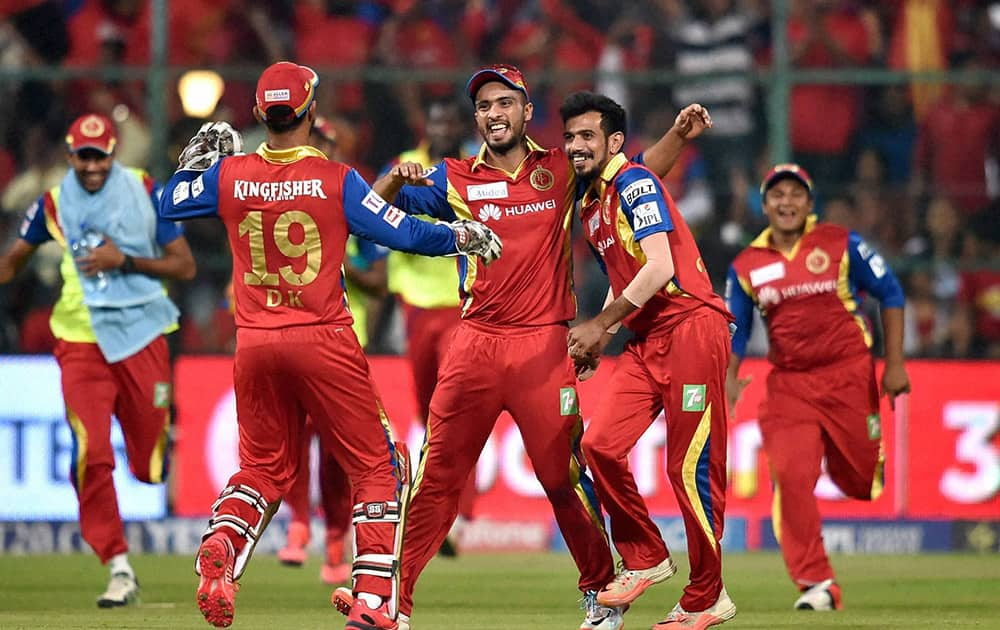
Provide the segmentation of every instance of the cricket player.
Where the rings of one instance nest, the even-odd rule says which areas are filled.
[[[872,338],[868,324],[860,310],[862,291],[879,299],[885,336],[885,369],[882,379],[882,394],[892,397],[911,390],[903,359],[903,290],[883,258],[857,234],[835,225],[818,222],[813,212],[813,181],[805,170],[794,164],[778,164],[764,177],[760,189],[769,226],[735,258],[728,273],[726,298],[738,326],[732,341],[732,355],[727,374],[728,397],[733,406],[749,379],[738,379],[738,371],[750,335],[753,307],[759,309],[767,326],[770,346],[769,360],[773,367],[767,379],[767,391],[758,418],[774,486],[774,528],[790,577],[802,593],[793,606],[806,610],[833,610],[841,608],[841,592],[823,545],[820,516],[814,491],[824,460],[831,479],[849,497],[874,501],[883,490],[884,472],[878,387],[871,352]]]
[[[634,333],[618,363],[583,439],[583,449],[594,476],[598,494],[609,515],[613,541],[622,559],[623,571],[601,589],[596,602],[609,607],[626,607],[650,586],[671,577],[677,570],[630,472],[627,456],[659,414],[665,411],[667,426],[666,470],[685,523],[691,572],[681,600],[653,629],[707,628],[734,618],[737,609],[722,584],[721,541],[724,527],[727,425],[724,375],[729,358],[729,325],[733,318],[713,289],[693,236],[659,178],[643,165],[631,162],[621,153],[627,127],[625,110],[609,97],[580,91],[566,98],[560,110],[564,125],[565,150],[579,178],[589,183],[579,206],[585,235],[611,283],[602,313],[572,328],[567,338],[571,358],[593,369],[602,350],[623,322]]]
[[[57,341],[55,355],[60,368],[67,423],[71,427],[74,453],[69,474],[78,499],[81,535],[112,573],[106,590],[96,600],[103,609],[136,602],[140,587],[127,557],[128,548],[112,474],[116,464],[111,439],[112,413],[116,417],[124,436],[130,471],[144,483],[165,483],[169,466],[171,411],[171,367],[165,334],[177,330],[179,311],[167,296],[161,279],[191,279],[197,267],[181,228],[171,221],[158,219],[155,208],[162,188],[144,171],[123,167],[113,156],[119,139],[110,118],[92,113],[76,118],[65,135],[69,168],[60,185],[48,190],[29,208],[16,240],[0,258],[0,284],[8,283],[43,243],[54,239],[64,250],[60,271],[63,283],[49,323]]]
[[[571,280],[570,228],[577,191],[577,177],[562,148],[544,149],[525,135],[534,110],[523,74],[513,66],[498,64],[480,69],[469,78],[466,91],[474,106],[476,123],[484,141],[478,155],[463,160],[448,158],[426,171],[418,164],[400,164],[374,185],[407,212],[427,214],[444,220],[479,218],[504,239],[507,254],[488,270],[473,259],[459,261],[463,319],[453,338],[431,401],[427,435],[415,484],[413,516],[407,523],[400,610],[400,628],[408,628],[416,579],[445,538],[457,515],[460,493],[501,411],[508,411],[520,430],[524,446],[579,571],[585,617],[580,630],[619,630],[624,608],[597,605],[596,595],[615,575],[601,511],[578,450],[583,428],[576,394],[574,365],[565,352],[568,323],[577,315]],[[666,173],[689,137],[695,137],[710,121],[699,105],[684,109],[672,129],[645,153],[646,164],[656,173]],[[350,593],[338,590],[333,601],[343,612],[351,609]],[[413,181],[425,185],[402,187]]]
[[[182,153],[180,167],[166,187],[159,212],[175,220],[217,215],[225,223],[234,260],[233,283],[238,331],[234,371],[241,465],[212,507],[213,514],[198,554],[198,606],[212,626],[230,626],[234,612],[234,581],[240,577],[260,536],[298,470],[306,414],[352,481],[356,554],[353,567],[354,591],[358,602],[346,625],[354,630],[395,629],[398,554],[408,495],[405,447],[394,442],[344,299],[342,265],[349,231],[388,246],[431,255],[479,255],[486,264],[499,256],[500,242],[487,227],[471,222],[433,224],[412,219],[374,193],[354,170],[308,145],[316,108],[314,100],[318,77],[312,69],[283,61],[265,69],[257,83],[254,116],[266,127],[267,141],[253,154],[240,155],[241,139],[225,122],[205,126]]]

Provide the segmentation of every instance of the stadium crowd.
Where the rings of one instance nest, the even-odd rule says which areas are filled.
[[[179,67],[262,67],[280,59],[293,59],[320,69],[319,111],[333,120],[341,156],[370,181],[395,156],[424,138],[426,102],[452,96],[466,106],[459,89],[469,69],[497,60],[517,64],[532,82],[535,113],[530,135],[544,145],[559,146],[563,132],[557,105],[572,90],[586,88],[610,94],[630,111],[629,155],[654,141],[686,103],[700,102],[710,110],[715,126],[687,149],[665,182],[693,231],[720,292],[730,260],[766,226],[757,185],[769,167],[767,84],[757,79],[772,63],[771,3],[761,0],[662,0],[625,4],[600,0],[300,0],[200,2],[169,1],[168,64]],[[923,357],[1000,357],[1000,83],[985,80],[938,84],[798,84],[792,88],[788,130],[795,159],[816,178],[822,218],[858,231],[889,259],[903,282],[907,299],[906,354]],[[851,68],[996,72],[1000,69],[1000,3],[979,0],[791,0],[787,37],[792,67],[800,69]],[[153,169],[176,160],[180,150],[203,121],[185,116],[176,90],[168,89],[169,146],[152,146],[145,80],[104,81],[90,77],[49,81],[0,78],[0,244],[14,239],[26,208],[66,173],[64,134],[69,122],[85,111],[103,112],[115,121],[121,140],[115,156],[124,165]],[[151,58],[151,2],[140,0],[0,0],[0,69],[149,65]],[[175,349],[185,352],[231,351],[236,333],[223,291],[229,274],[228,254],[220,253],[221,225],[194,221],[185,232],[202,270],[194,283],[176,283],[170,288],[184,316]],[[58,290],[58,256],[41,249],[28,272],[0,290],[0,352],[49,353],[55,345],[47,321]],[[252,131],[253,78],[229,81],[212,117]],[[600,311],[605,284],[580,235],[576,284],[583,316]],[[405,342],[400,318],[383,308],[384,322],[368,345],[371,352],[400,352]],[[261,137],[249,131],[246,144],[252,150]],[[470,123],[468,145],[478,144]]]

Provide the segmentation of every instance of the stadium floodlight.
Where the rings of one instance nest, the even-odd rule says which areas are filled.
[[[212,70],[190,70],[181,75],[178,81],[178,90],[183,109],[186,115],[194,118],[207,119],[213,114],[220,99],[225,89],[225,83],[222,77],[216,72]]]

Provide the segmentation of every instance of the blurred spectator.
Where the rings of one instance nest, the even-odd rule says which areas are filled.
[[[950,352],[951,321],[949,309],[940,301],[935,298],[933,287],[933,277],[928,269],[918,269],[910,273],[906,280],[907,305],[904,324],[904,348],[906,356],[925,357],[941,357]]]
[[[818,190],[833,190],[840,186],[846,178],[851,159],[850,152],[855,132],[859,124],[859,108],[861,95],[858,88],[844,85],[798,85],[792,89],[790,120],[792,146],[797,161],[813,175]],[[794,0],[788,25],[788,33],[791,61],[796,68],[834,68],[866,65],[870,59],[869,37],[864,23],[856,13],[846,8],[836,0]]]
[[[58,128],[54,125],[35,124],[23,129],[24,139],[24,152],[21,160],[22,171],[10,181],[0,198],[0,205],[4,211],[21,214],[45,191],[59,184],[66,172],[64,133],[64,125]]]
[[[888,85],[878,90],[865,127],[859,134],[859,144],[862,151],[869,149],[875,150],[885,164],[886,181],[896,186],[909,182],[912,160],[917,133],[917,129],[905,87],[896,85]]]
[[[913,261],[918,269],[926,269],[930,273],[933,296],[938,300],[949,303],[954,300],[959,287],[958,268],[962,247],[963,236],[960,217],[953,203],[945,196],[937,196],[932,199],[928,206],[924,223],[925,229],[922,235],[914,238],[906,245],[906,252],[913,257]]]
[[[1000,269],[995,265],[1000,259],[1000,204],[995,204],[977,219],[966,233],[963,254],[967,268],[961,271],[955,320],[955,351],[957,355],[988,359],[1000,359]]]
[[[987,176],[987,162],[1000,159],[1000,107],[988,99],[988,86],[976,84],[957,84],[950,87],[945,97],[930,108],[920,128],[914,161],[914,185],[917,193],[950,195],[966,217],[979,213],[989,202]],[[981,61],[969,58],[956,67],[967,70],[984,69]]]
[[[932,71],[946,69],[954,42],[955,23],[953,10],[945,0],[892,0],[882,3],[890,6],[892,20],[888,61],[889,68],[912,71]],[[910,86],[910,93],[917,118],[922,119],[931,104],[938,100],[943,92],[940,83],[914,82]]]
[[[749,75],[754,67],[754,52],[751,47],[750,33],[752,26],[749,16],[732,0],[696,0],[686,18],[678,23],[669,23],[675,56],[674,67],[683,77],[689,77],[674,88],[673,101],[679,108],[691,103],[699,103],[709,108],[714,126],[698,139],[697,144],[707,163],[709,180],[717,195],[727,191],[731,171],[736,168],[747,173],[754,152],[756,92]],[[730,77],[699,80],[699,76],[713,73],[731,73]]]

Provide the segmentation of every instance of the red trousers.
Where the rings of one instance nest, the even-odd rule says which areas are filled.
[[[74,448],[70,476],[79,500],[81,534],[104,564],[114,555],[128,551],[112,476],[115,464],[110,435],[112,413],[117,417],[124,436],[130,471],[138,480],[148,483],[163,483],[167,476],[171,393],[169,356],[165,338],[159,337],[139,352],[119,362],[108,363],[95,343],[75,343],[58,340],[54,354],[61,368],[61,380],[68,422],[73,434]]]
[[[413,306],[403,302],[407,335],[407,358],[411,366],[415,389],[415,393],[422,424],[426,424],[429,413],[430,404],[438,379],[439,372],[453,335],[461,320],[461,307],[425,309]],[[462,492],[459,507],[459,514],[467,519],[472,519],[477,495],[475,473],[473,469]]]
[[[326,527],[326,544],[342,540],[346,534],[351,523],[352,510],[350,481],[346,473],[328,447],[321,442],[319,458],[319,485],[322,508]],[[283,501],[290,509],[292,521],[302,523],[308,527],[311,514],[310,488],[311,472],[309,461],[312,438],[315,432],[311,421],[307,421],[307,427],[304,436],[299,470]]]
[[[390,428],[357,338],[350,327],[299,326],[272,330],[238,329],[234,373],[239,434],[240,470],[230,478],[229,485],[243,484],[255,489],[269,505],[285,495],[299,470],[307,414],[312,420],[319,437],[346,472],[351,482],[353,504],[397,501],[399,488]],[[394,523],[367,523],[356,528],[357,554],[394,554]],[[223,501],[216,514],[232,514],[254,526],[261,520],[254,507],[238,499]],[[391,591],[389,579],[368,575],[358,575],[355,589],[388,597]],[[233,537],[238,553],[246,541]]]
[[[822,541],[820,515],[814,491],[825,456],[830,477],[847,496],[864,500],[877,498],[884,484],[884,459],[881,444],[878,392],[873,361],[868,354],[835,364],[802,372],[773,369],[768,376],[766,397],[761,406],[759,423],[775,489],[774,528],[790,577],[801,588],[835,577]]]
[[[579,581],[580,590],[600,589],[614,577],[614,569],[600,511],[577,451],[582,428],[575,388],[575,374],[566,349],[567,328],[563,325],[526,328],[487,328],[466,320],[456,330],[431,403],[428,430],[409,514],[406,523],[400,611],[409,615],[413,605],[413,588],[423,568],[439,548],[458,512],[459,492],[467,480],[501,412],[507,410],[519,428],[528,457],[554,511],[555,518],[581,574]]]
[[[602,504],[609,514],[612,539],[627,569],[647,569],[663,561],[669,554],[635,482],[628,463],[628,454],[661,411],[665,411],[667,427],[666,472],[684,519],[692,574],[679,604],[687,611],[701,611],[713,606],[722,588],[721,551],[725,504],[727,438],[725,374],[730,354],[728,327],[723,315],[707,308],[693,312],[666,336],[630,341],[619,360],[596,413],[584,434],[583,446]]]

